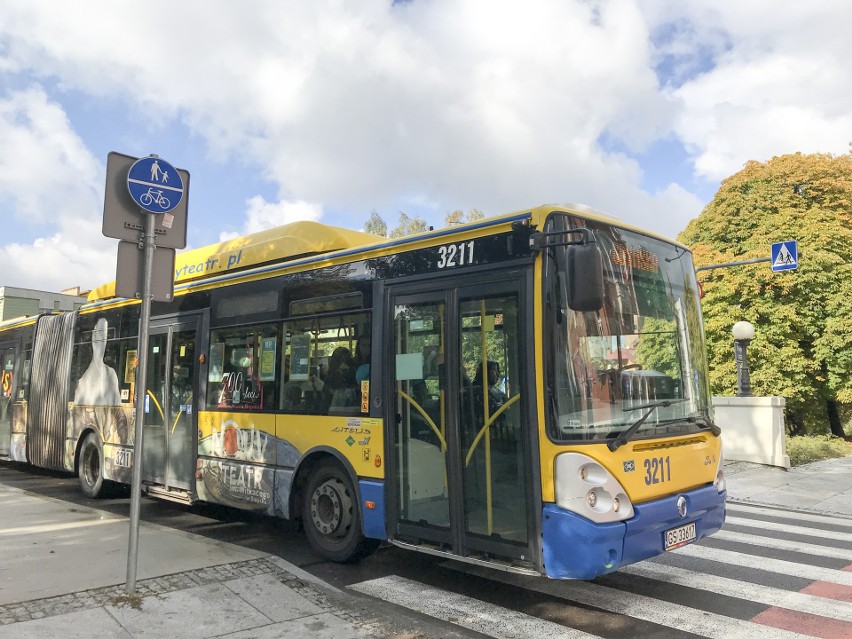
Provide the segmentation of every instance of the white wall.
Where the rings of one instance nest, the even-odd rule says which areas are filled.
[[[784,413],[785,399],[781,397],[713,397],[712,402],[715,413],[715,422],[722,430],[723,452],[725,461],[744,461],[789,468],[790,460],[786,452]]]

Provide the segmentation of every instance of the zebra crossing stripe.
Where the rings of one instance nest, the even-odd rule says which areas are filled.
[[[790,551],[843,560],[852,563],[852,550],[848,550],[819,545],[774,538],[767,536],[748,534],[723,530],[713,534],[712,539],[737,542],[757,546],[779,550]]]
[[[395,575],[349,585],[350,589],[460,626],[481,633],[500,639],[526,639],[530,637],[545,637],[557,639],[578,639],[598,637],[588,633],[482,601],[436,588]]]
[[[454,566],[456,570],[566,600],[657,624],[665,627],[714,639],[800,639],[808,636],[738,619],[704,611],[646,596],[627,592],[583,581],[556,581],[537,578],[522,577],[514,574],[488,570],[477,566]],[[446,562],[441,566],[453,569],[452,562]]]
[[[828,515],[824,515],[813,513],[805,513],[796,511],[776,510],[770,510],[769,512],[765,506],[757,506],[736,502],[737,503],[727,502],[726,506],[728,513],[755,514],[764,516],[768,515],[781,516],[787,521],[810,522],[835,527],[848,528],[852,533],[852,519],[845,519]]]
[[[757,527],[763,530],[786,533],[804,535],[826,539],[849,542],[852,541],[852,531],[830,531],[811,528],[813,527],[800,526],[763,521],[727,515],[725,524],[738,525],[752,527]]]
[[[742,566],[754,566],[761,570],[797,577],[813,581],[821,581],[844,585],[852,585],[852,572],[847,572],[781,560],[763,557],[710,547],[706,545],[696,545],[692,544],[680,548],[672,552],[680,555],[709,560],[725,564],[730,564]]]
[[[852,622],[852,606],[846,603],[803,592],[795,592],[732,579],[711,574],[699,573],[673,566],[646,561],[621,568],[618,572],[675,584],[767,605],[805,613],[812,613],[817,610],[821,616],[843,621]]]

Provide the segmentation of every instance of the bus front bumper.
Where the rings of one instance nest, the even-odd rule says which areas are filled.
[[[614,571],[621,567],[665,552],[665,531],[696,522],[696,541],[718,531],[724,523],[726,492],[719,493],[713,485],[634,506],[634,516],[628,521],[599,524],[552,504],[545,505],[542,516],[543,549],[545,570],[548,577],[556,579],[592,579],[597,576]],[[687,515],[683,518],[678,514],[677,499],[682,496],[686,499]]]

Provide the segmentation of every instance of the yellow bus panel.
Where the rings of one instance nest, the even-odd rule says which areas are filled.
[[[555,502],[554,472],[556,455],[565,452],[573,452],[587,455],[605,467],[619,482],[633,503],[640,503],[713,483],[721,453],[721,439],[708,432],[702,432],[679,437],[632,441],[611,452],[606,444],[594,444],[579,446],[556,445],[548,440],[542,441],[540,458],[542,485],[542,498],[544,502]]]
[[[198,452],[200,456],[220,457],[224,459],[287,467],[294,467],[305,452],[318,447],[326,447],[336,450],[349,461],[358,476],[380,479],[384,478],[384,463],[383,420],[374,418],[255,413],[240,412],[200,411],[198,417]]]

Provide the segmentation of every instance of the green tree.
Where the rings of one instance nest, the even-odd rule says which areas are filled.
[[[445,225],[449,226],[450,225],[461,224],[478,220],[485,218],[485,213],[478,209],[471,209],[466,214],[460,209],[458,209],[446,214],[445,219]]]
[[[389,233],[389,238],[399,238],[429,230],[427,222],[418,216],[410,217],[405,212],[400,212],[398,225]]]
[[[648,317],[644,319],[642,330],[642,336],[636,349],[636,362],[645,369],[658,371],[676,379],[680,379],[680,360],[678,350],[678,341],[671,336],[677,334],[677,327],[674,320],[657,319]]]
[[[852,156],[794,154],[781,156],[764,163],[748,162],[744,169],[724,181],[711,203],[678,237],[693,249],[697,266],[768,256],[772,242],[796,239],[799,245],[799,268],[775,273],[764,263],[705,271],[700,274],[705,293],[703,304],[712,387],[715,394],[729,394],[737,387],[731,328],[736,321],[746,319],[756,326],[756,335],[748,350],[754,394],[786,397],[787,421],[792,433],[826,432],[826,423],[833,435],[844,436],[840,415],[845,405],[852,403],[852,267]]]
[[[365,223],[364,228],[365,232],[385,237],[387,237],[387,225],[383,218],[378,213],[374,208],[371,212],[369,220]]]

